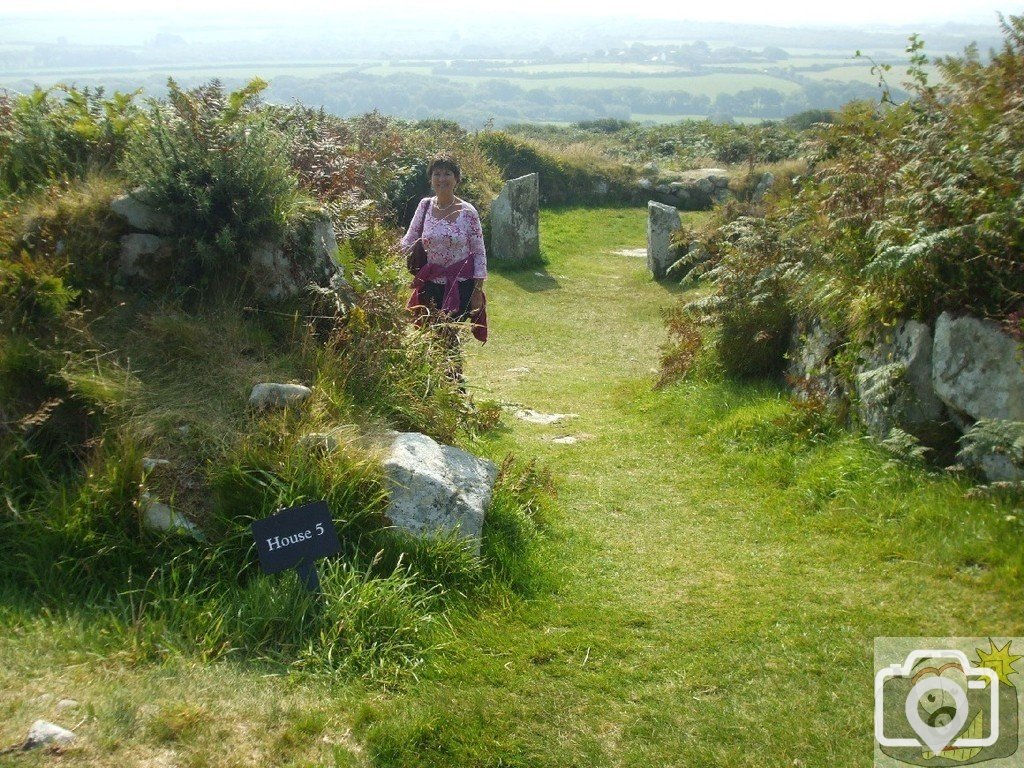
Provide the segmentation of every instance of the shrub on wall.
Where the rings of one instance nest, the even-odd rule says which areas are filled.
[[[179,282],[202,285],[214,279],[238,274],[252,248],[266,241],[280,241],[286,232],[289,218],[301,208],[297,179],[290,166],[285,138],[254,105],[265,83],[256,80],[238,92],[227,94],[217,81],[190,91],[181,90],[172,79],[169,83],[169,102],[154,104],[150,112],[151,128],[131,141],[124,166],[133,184],[144,186],[150,205],[170,216],[182,258],[174,271]]]
[[[484,154],[500,168],[504,178],[509,179],[532,173],[539,174],[541,199],[551,205],[585,204],[628,200],[633,196],[632,174],[626,167],[603,158],[598,152],[588,151],[577,145],[562,148],[546,147],[538,141],[525,139],[501,131],[489,131],[477,135],[476,142]]]

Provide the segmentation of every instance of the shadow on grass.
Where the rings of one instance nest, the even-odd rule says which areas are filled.
[[[686,293],[693,291],[696,286],[690,284],[682,285],[679,280],[668,278],[667,279],[655,280],[651,279],[650,281],[664,290],[666,294],[673,296],[680,296]]]
[[[493,261],[488,264],[488,269],[495,274],[499,274],[515,283],[522,290],[531,293],[539,293],[547,291],[561,289],[561,285],[558,280],[547,271],[548,261],[542,249],[540,257],[520,262],[501,262]]]

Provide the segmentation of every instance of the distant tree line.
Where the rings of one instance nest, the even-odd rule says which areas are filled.
[[[750,88],[733,94],[721,93],[713,97],[681,91],[654,91],[635,84],[602,89],[561,87],[553,88],[527,88],[508,80],[497,79],[468,84],[410,74],[397,74],[384,77],[357,73],[345,73],[317,78],[275,77],[267,97],[282,103],[297,101],[310,106],[320,106],[339,116],[353,116],[374,110],[409,119],[444,117],[475,128],[492,119],[499,124],[523,121],[575,122],[603,118],[627,120],[638,114],[780,119],[811,109],[836,109],[854,99],[878,99],[878,88],[864,83],[833,81],[808,81],[788,95],[771,88]],[[904,95],[896,89],[892,94],[897,99]]]

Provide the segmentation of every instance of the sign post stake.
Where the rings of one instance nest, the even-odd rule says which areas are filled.
[[[299,563],[296,568],[300,581],[308,592],[319,594],[321,590],[321,585],[317,569],[314,561],[310,559],[306,559]]]

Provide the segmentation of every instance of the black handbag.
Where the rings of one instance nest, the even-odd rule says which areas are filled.
[[[422,241],[423,233],[427,211],[425,209],[423,220],[421,221],[420,236],[414,243],[412,249],[407,255],[406,265],[409,272],[415,276],[419,271],[427,262],[427,254]],[[428,209],[430,204],[428,202]]]
[[[427,254],[422,242],[422,234],[421,238],[416,240],[412,249],[407,256],[407,269],[411,274],[416,275],[422,267],[426,265],[427,261]]]

